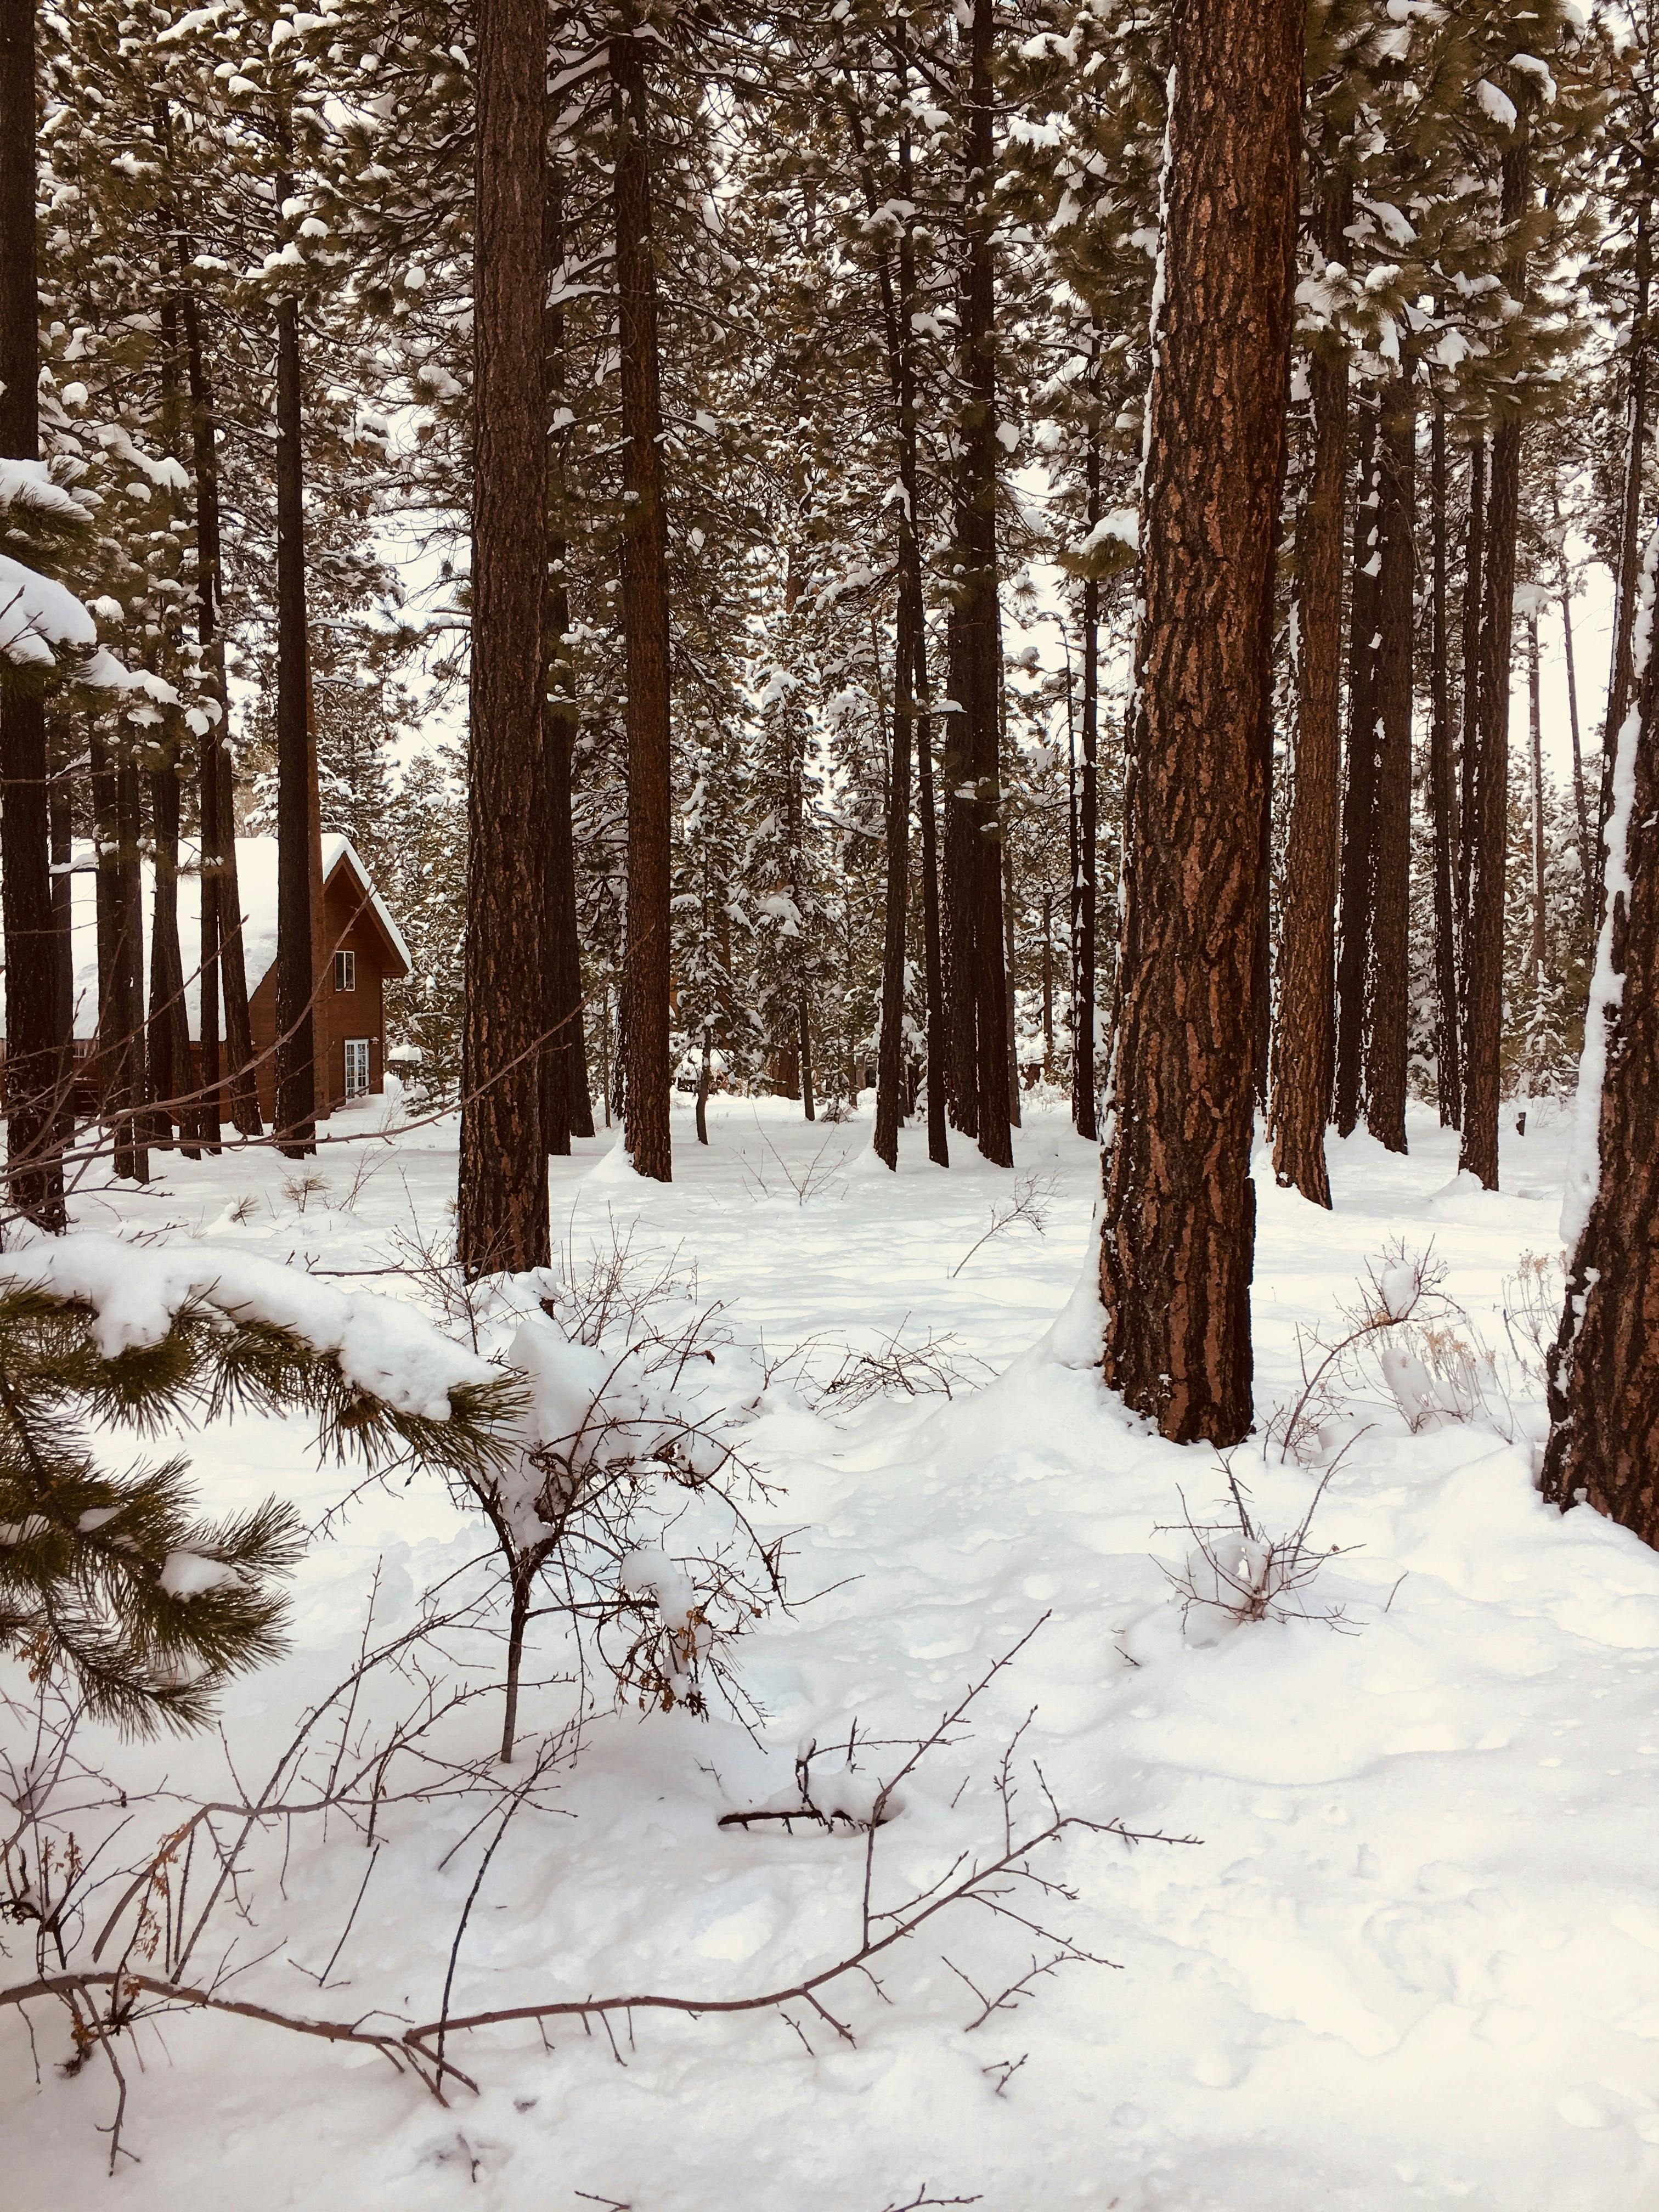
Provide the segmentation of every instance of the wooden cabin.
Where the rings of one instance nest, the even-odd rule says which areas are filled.
[[[313,948],[318,987],[313,1009],[319,1115],[384,1089],[386,1048],[384,988],[412,972],[409,949],[350,839],[335,832],[313,844],[320,894],[313,904]],[[236,842],[239,896],[259,1105],[268,1123],[275,1112],[277,852],[274,837],[240,837]],[[76,1086],[81,1109],[96,1111],[98,980],[94,860],[90,846],[76,846],[73,861],[72,902]],[[200,1079],[199,879],[193,851],[182,851],[178,902],[186,1015],[197,1075]],[[142,871],[148,978],[153,878],[148,865]]]

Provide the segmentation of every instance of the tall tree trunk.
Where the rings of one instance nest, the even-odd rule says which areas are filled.
[[[65,1218],[57,1102],[67,1076],[70,1039],[58,1034],[52,954],[54,927],[51,886],[46,729],[43,699],[13,670],[0,685],[0,917],[7,983],[4,1081],[9,1200],[12,1206],[48,1229],[62,1230]],[[38,459],[39,305],[36,266],[36,100],[33,0],[0,0],[0,456]]]
[[[174,276],[187,383],[196,544],[197,629],[203,664],[217,717],[199,740],[198,806],[201,827],[201,961],[203,1133],[216,1143],[222,1111],[218,1014],[222,1010],[231,1118],[240,1133],[258,1137],[264,1130],[258,1101],[236,863],[234,794],[228,743],[229,700],[221,611],[223,582],[216,419],[199,309],[191,273],[195,249],[176,205],[167,204],[163,214],[172,228]],[[173,155],[170,114],[165,100],[157,105],[157,130],[171,169]]]
[[[953,601],[947,616],[947,679],[951,706],[944,719],[941,766],[945,822],[944,848],[944,976],[949,1029],[947,1093],[951,1122],[963,1136],[976,1137],[978,1130],[977,1029],[974,986],[976,971],[975,951],[975,917],[972,893],[972,842],[975,835],[966,720],[960,701],[968,684],[963,671],[961,612]],[[956,520],[958,543],[963,533],[959,505]]]
[[[1431,587],[1430,794],[1433,827],[1437,1101],[1441,1127],[1460,1127],[1462,1117],[1462,1057],[1458,986],[1456,855],[1461,843],[1449,701],[1447,514],[1447,457],[1443,410],[1437,403],[1431,423]]]
[[[925,617],[915,624],[914,686],[921,829],[927,1063],[926,1082],[929,1160],[933,1165],[949,1165],[947,1095],[949,1037],[943,969],[937,818],[933,761],[932,720],[926,709],[929,692]],[[920,602],[921,581],[919,565],[915,591]]]
[[[549,502],[554,520],[548,542],[548,584],[544,621],[549,664],[545,715],[549,790],[546,892],[550,941],[547,969],[549,996],[544,1021],[549,1042],[543,1063],[542,1109],[544,1142],[550,1154],[568,1155],[573,1135],[593,1134],[586,1075],[572,809],[574,746],[579,725],[567,577],[568,434],[561,426],[549,428]],[[562,179],[556,161],[549,157],[544,220],[549,296],[544,319],[544,411],[550,426],[559,424],[566,391],[565,314],[560,289],[564,255]]]
[[[1605,831],[1613,797],[1612,770],[1619,734],[1629,709],[1634,683],[1633,662],[1638,574],[1642,544],[1641,516],[1648,430],[1648,327],[1651,261],[1651,207],[1644,164],[1642,194],[1638,204],[1634,251],[1635,292],[1632,319],[1627,410],[1627,439],[1620,526],[1613,638],[1607,708],[1602,732],[1602,769],[1598,808],[1598,832]],[[1593,927],[1599,928],[1602,914],[1604,855],[1601,836],[1598,835],[1594,856]]]
[[[1358,1121],[1363,1067],[1365,1000],[1374,878],[1377,745],[1375,700],[1376,641],[1380,605],[1381,540],[1378,419],[1375,404],[1366,402],[1359,409],[1358,492],[1354,517],[1350,619],[1349,710],[1346,775],[1341,825],[1340,945],[1336,969],[1338,1004],[1334,1117],[1339,1135],[1350,1135]]]
[[[316,990],[310,808],[313,741],[309,719],[308,635],[303,504],[302,381],[299,301],[290,293],[277,302],[276,466],[277,704],[276,708],[278,878],[276,1010],[276,1127],[283,1156],[297,1159],[315,1151],[316,1079],[313,1010]],[[293,197],[292,177],[278,176],[278,207]]]
[[[1518,526],[1522,431],[1518,420],[1501,422],[1493,437],[1486,529],[1486,573],[1480,651],[1480,725],[1476,786],[1476,823],[1468,962],[1465,1110],[1459,1164],[1489,1189],[1498,1188],[1500,1064],[1504,1021],[1504,937],[1509,765],[1508,724],[1516,549]],[[1522,304],[1527,291],[1527,264],[1517,229],[1530,198],[1529,144],[1523,91],[1518,119],[1503,159],[1503,216],[1513,241],[1504,274],[1510,299]]]
[[[1091,1142],[1098,1139],[1096,1066],[1098,814],[1099,646],[1100,587],[1097,577],[1085,575],[1082,592],[1082,687],[1081,710],[1082,770],[1078,809],[1074,895],[1074,973],[1073,1119],[1077,1133]],[[1085,465],[1085,515],[1091,532],[1100,520],[1100,463],[1097,415],[1092,404],[1089,413]],[[1091,357],[1097,344],[1097,333],[1091,333]]]
[[[1535,987],[1542,986],[1547,962],[1547,945],[1546,869],[1540,678],[1538,620],[1535,606],[1528,614],[1528,634],[1530,769],[1532,812],[1531,860],[1532,886],[1532,923],[1529,960]]]
[[[550,1261],[547,1153],[541,1119],[541,1070],[547,1002],[547,750],[544,729],[547,476],[544,357],[546,15],[540,0],[478,0],[477,23],[477,125],[475,190],[474,451],[467,918],[458,1246],[464,1273],[520,1272]]]
[[[1297,718],[1292,798],[1287,833],[1278,975],[1278,1014],[1270,1109],[1275,1180],[1322,1207],[1332,1205],[1324,1144],[1334,1073],[1334,924],[1340,799],[1340,721],[1344,498],[1348,416],[1348,369],[1346,354],[1321,349],[1309,361],[1313,444],[1309,483],[1297,530]]]
[[[913,598],[902,556],[897,612],[890,757],[885,822],[885,906],[882,976],[882,1011],[878,1047],[877,1091],[873,1150],[890,1170],[896,1171],[903,1078],[909,866],[910,756],[915,715],[912,687],[915,665]],[[908,520],[901,516],[901,535],[908,528]]]
[[[153,873],[148,1045],[151,1143],[171,1146],[174,1121],[178,1121],[186,1158],[199,1158],[199,1148],[188,1141],[193,1126],[192,1077],[177,902],[181,795],[174,740],[160,767],[149,774]]]
[[[1368,1130],[1387,1150],[1405,1153],[1409,1003],[1409,886],[1413,742],[1412,729],[1415,562],[1416,410],[1407,369],[1389,394],[1382,434],[1380,514],[1382,556],[1378,612],[1380,635],[1375,696],[1378,756],[1365,1074],[1365,1109]]]
[[[1477,823],[1477,798],[1480,738],[1480,618],[1486,584],[1486,440],[1483,432],[1470,441],[1465,568],[1461,628],[1462,683],[1457,864],[1460,1022],[1466,1092],[1468,955]]]
[[[141,852],[141,776],[129,745],[123,744],[116,771],[118,878],[116,964],[115,1035],[119,1042],[117,1072],[112,1095],[116,1103],[114,1161],[115,1175],[143,1182],[149,1179],[149,1146],[143,1107],[149,1091],[143,998],[143,911]]]
[[[1137,641],[1138,698],[1124,836],[1125,906],[1102,1255],[1105,1381],[1171,1439],[1231,1444],[1249,1432],[1252,1415],[1249,1304],[1255,1206],[1249,1174],[1263,840],[1269,771],[1262,742],[1271,676],[1273,562],[1283,473],[1295,246],[1304,11],[1297,0],[1218,0],[1176,18],[1162,244],[1165,284],[1155,334],[1142,503],[1143,608]]]
[[[1005,929],[1006,1015],[1005,1048],[1010,1092],[1010,1118],[1012,1127],[1022,1127],[1021,1085],[1018,1051],[1017,951],[1012,856],[1006,839],[1002,842],[1002,907]]]
[[[975,1037],[976,1133],[981,1153],[996,1165],[1012,1164],[1002,897],[1000,743],[1002,677],[998,594],[995,283],[993,250],[994,0],[971,0],[966,94],[967,164],[960,369],[965,394],[960,434],[961,628],[964,747],[974,795],[968,812],[966,862],[973,942],[972,986]]]
[[[1659,1059],[1659,658],[1649,653],[1636,684],[1637,715],[1620,726],[1613,788],[1619,801],[1608,822],[1607,899],[1598,951],[1597,975],[1611,986],[1592,993],[1580,1081],[1581,1111],[1595,1111],[1595,1150],[1569,1186],[1569,1206],[1578,1216],[1559,1334],[1549,1369],[1551,1431],[1541,1474],[1543,1493],[1565,1510],[1581,1498],[1653,1545],[1659,1544],[1659,1087],[1652,1078]],[[1645,556],[1643,597],[1651,608],[1658,538]]]
[[[649,132],[644,52],[633,0],[626,0],[623,29],[611,40],[609,56],[617,143],[613,173],[621,356],[625,495],[629,509],[622,544],[622,592],[628,687],[627,1099],[625,1141],[637,1173],[662,1182],[672,1180],[669,1094],[671,709],[665,514],[662,477],[654,234],[649,169]]]
[[[1571,583],[1563,540],[1560,565],[1560,603],[1571,735],[1572,790],[1582,878],[1587,894],[1594,884],[1587,792],[1584,776],[1571,605]]]

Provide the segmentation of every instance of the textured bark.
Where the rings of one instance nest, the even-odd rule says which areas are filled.
[[[1518,526],[1522,430],[1517,420],[1502,422],[1492,440],[1480,655],[1479,755],[1476,765],[1475,820],[1467,969],[1465,1110],[1458,1165],[1491,1190],[1498,1185],[1498,1115],[1504,1010],[1504,924],[1508,828],[1509,709],[1516,550]],[[1503,216],[1507,225],[1518,225],[1529,198],[1529,152],[1524,108],[1503,161]],[[1525,254],[1516,249],[1505,267],[1505,285],[1511,300],[1524,301],[1528,284]]]
[[[57,1102],[67,1079],[69,1039],[58,1033],[52,950],[54,927],[51,885],[46,732],[43,701],[13,672],[0,689],[0,915],[7,979],[4,1087],[10,1205],[50,1229],[64,1226],[64,1209]],[[33,0],[0,0],[0,455],[30,459],[38,458],[38,298],[36,265],[36,142],[34,13]]]
[[[609,52],[617,143],[613,179],[619,313],[625,497],[629,508],[622,544],[622,594],[628,685],[627,724],[629,770],[626,1015],[626,1146],[638,1173],[659,1181],[671,1181],[669,997],[671,705],[665,514],[662,479],[655,252],[649,167],[649,127],[643,46],[630,11],[623,33],[611,40]]]
[[[1542,1472],[1543,1493],[1565,1509],[1582,1498],[1653,1545],[1659,1544],[1659,1085],[1652,1079],[1659,1055],[1659,656],[1649,655],[1638,692],[1638,722],[1620,738],[1621,773],[1633,768],[1634,785],[1623,862],[1628,889],[1613,875],[1610,915],[1603,924],[1613,975],[1622,978],[1620,1004],[1606,1018],[1606,1057],[1598,1122],[1600,1183],[1570,1264],[1563,1317],[1548,1379],[1552,1428]]]
[[[477,125],[475,187],[474,453],[467,917],[458,1246],[467,1276],[547,1266],[550,1258],[547,1157],[541,1118],[541,1064],[547,1000],[547,860],[544,844],[549,781],[544,716],[543,602],[546,582],[546,427],[544,408],[545,11],[539,0],[479,0],[477,18]]]
[[[943,973],[948,1032],[947,1095],[950,1123],[964,1136],[975,1137],[978,1130],[977,1030],[974,992],[975,918],[972,896],[971,853],[975,831],[966,724],[960,701],[968,682],[964,674],[960,612],[953,603],[946,617],[947,683],[951,707],[943,719],[941,753],[944,823]],[[959,541],[963,526],[959,509],[955,521]]]
[[[1282,477],[1295,238],[1303,12],[1297,0],[1218,0],[1182,11],[1176,21],[1163,246],[1165,290],[1155,340],[1143,505],[1143,611],[1136,646],[1138,693],[1124,839],[1125,910],[1102,1255],[1105,1381],[1173,1440],[1236,1443],[1252,1422],[1249,1298],[1255,1200],[1249,1176],[1263,838],[1269,771],[1261,741],[1271,676],[1273,557]]]
[[[1416,415],[1410,384],[1403,377],[1389,395],[1382,446],[1380,515],[1382,550],[1378,616],[1380,635],[1375,695],[1378,750],[1365,1071],[1365,1120],[1370,1133],[1390,1151],[1405,1153],[1409,994],[1409,884],[1413,742],[1412,728],[1415,558]]]
[[[976,1136],[981,1155],[998,1165],[1012,1165],[1003,918],[1000,747],[1002,674],[998,597],[995,288],[992,236],[994,163],[992,70],[994,0],[972,0],[966,94],[967,182],[959,369],[966,397],[961,422],[959,530],[962,567],[959,606],[966,769],[974,794],[967,810],[964,859],[972,939],[971,987],[975,1036]]]
[[[1441,1126],[1456,1128],[1462,1121],[1462,1056],[1458,975],[1456,856],[1460,846],[1459,816],[1449,702],[1447,517],[1447,459],[1443,411],[1437,405],[1431,425],[1431,533],[1430,799],[1433,827],[1437,1097]]]
[[[1278,975],[1278,1003],[1270,1109],[1275,1180],[1323,1207],[1332,1205],[1324,1140],[1331,1103],[1334,1053],[1334,925],[1340,800],[1340,720],[1344,497],[1348,410],[1348,372],[1346,355],[1321,350],[1309,362],[1314,442],[1309,484],[1297,528],[1297,717],[1292,800],[1287,831]]]
[[[316,1100],[313,1004],[315,991],[310,804],[313,744],[308,714],[308,635],[303,507],[302,394],[299,304],[290,295],[277,304],[276,467],[277,699],[276,702],[278,868],[275,1125],[284,1157],[297,1158],[314,1152]],[[278,179],[278,204],[291,196],[291,179]]]
[[[1377,756],[1375,701],[1375,640],[1379,611],[1381,552],[1377,417],[1373,405],[1364,404],[1359,413],[1358,494],[1354,516],[1350,621],[1349,714],[1346,773],[1341,827],[1340,946],[1337,962],[1338,1002],[1334,1119],[1340,1135],[1351,1135],[1359,1116],[1375,849],[1375,817]]]
[[[566,569],[567,432],[553,428],[563,404],[566,380],[564,309],[558,294],[564,257],[562,180],[556,161],[548,161],[544,223],[549,291],[544,324],[544,411],[549,428],[549,506],[553,519],[548,540],[544,638],[549,663],[545,711],[549,813],[547,830],[548,997],[544,1024],[549,1038],[542,1071],[543,1137],[549,1154],[568,1155],[573,1136],[593,1135],[586,1070],[572,807],[574,749],[580,719],[569,639],[570,618]]]

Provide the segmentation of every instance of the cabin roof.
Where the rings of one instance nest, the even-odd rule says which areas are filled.
[[[274,836],[253,836],[235,840],[245,961],[249,995],[252,995],[274,964],[276,947],[277,844]],[[343,889],[382,944],[383,972],[388,980],[401,980],[413,970],[408,946],[350,840],[342,833],[327,833],[320,840],[324,890]],[[90,840],[76,840],[71,858],[72,938],[76,1036],[89,1036],[97,1026],[98,990],[94,848]],[[180,843],[178,893],[179,924],[188,1024],[191,1038],[199,1036],[199,848],[191,840]],[[154,866],[148,860],[140,864],[147,988],[154,888]]]

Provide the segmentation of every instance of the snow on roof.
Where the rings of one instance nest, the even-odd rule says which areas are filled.
[[[269,837],[240,837],[235,841],[246,973],[251,996],[275,962],[276,947],[277,840]],[[71,890],[74,1035],[88,1037],[96,1027],[99,1000],[94,848],[89,840],[76,840],[72,850]],[[178,889],[179,928],[188,1023],[191,1037],[199,1035],[200,885],[198,847],[181,840]],[[368,895],[369,908],[408,972],[414,966],[404,941],[374,885],[367,869],[348,837],[335,832],[321,838],[324,884],[346,860]],[[146,989],[154,887],[154,866],[146,860],[141,866]]]

